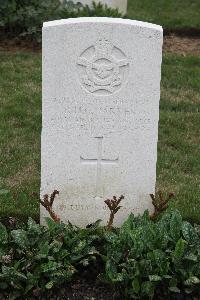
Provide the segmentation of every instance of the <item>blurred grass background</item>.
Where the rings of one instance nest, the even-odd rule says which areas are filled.
[[[174,31],[178,30],[181,32],[187,31],[191,29],[200,29],[200,1],[198,0],[138,0],[128,0],[128,11],[127,15],[129,18],[154,23],[161,25],[166,29]]]

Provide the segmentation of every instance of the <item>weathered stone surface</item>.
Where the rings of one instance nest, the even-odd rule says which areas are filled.
[[[55,188],[61,192],[55,203],[55,210],[64,222],[68,220],[77,225],[84,226],[101,218],[105,224],[108,219],[109,213],[104,201],[108,197],[124,195],[125,199],[115,221],[115,225],[120,225],[130,212],[140,213],[147,209],[151,209],[150,193],[154,193],[156,177],[157,144],[158,130],[162,45],[162,28],[156,25],[130,20],[103,18],[77,18],[44,23],[43,32],[43,102],[42,117],[43,121],[42,134],[42,154],[41,195],[50,194]],[[46,213],[41,209],[41,221]]]
[[[121,14],[122,13],[124,16],[127,12],[127,0],[94,0],[96,1],[92,0],[73,0],[75,4],[76,3],[79,2],[83,4],[83,5],[87,5],[91,6],[93,2],[99,3],[99,2],[105,5],[106,5],[111,8],[115,9],[117,8]]]

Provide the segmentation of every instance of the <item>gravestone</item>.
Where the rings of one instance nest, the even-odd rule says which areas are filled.
[[[55,201],[54,209],[64,223],[68,221],[79,226],[84,226],[102,218],[104,225],[110,216],[104,200],[113,196],[125,195],[122,206],[115,219],[115,225],[120,225],[131,212],[137,214],[152,208],[149,194],[154,193],[156,177],[157,146],[162,48],[162,30],[160,26],[132,20],[105,18],[77,18],[44,23],[43,30],[43,89],[41,167],[41,197],[45,194],[50,194],[56,188],[60,193]],[[41,207],[41,222],[46,213]]]
[[[75,3],[79,2],[84,5],[88,5],[90,8],[93,2],[100,3],[104,5],[107,5],[109,8],[118,9],[119,12],[123,15],[125,15],[127,12],[127,0],[94,0],[96,1],[90,0],[74,0],[74,4]]]

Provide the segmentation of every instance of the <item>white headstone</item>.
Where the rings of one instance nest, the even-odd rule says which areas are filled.
[[[118,9],[119,12],[123,15],[125,15],[127,12],[127,0],[73,0],[75,4],[76,3],[79,2],[84,5],[89,5],[87,6],[91,7],[93,2],[100,3],[114,9]]]
[[[115,225],[120,225],[130,212],[141,213],[146,209],[151,209],[150,193],[154,193],[156,177],[157,146],[158,130],[162,45],[162,28],[156,25],[132,20],[105,18],[77,18],[44,23],[43,30],[43,102],[42,117],[43,121],[42,134],[42,154],[41,195],[49,194],[55,189],[59,190],[60,194],[55,201],[55,211],[61,218],[63,222],[69,221],[79,226],[84,226],[101,218],[105,224],[108,219],[109,211],[104,202],[108,197],[124,195],[123,206],[118,213],[115,220]],[[42,207],[41,221],[46,214]]]

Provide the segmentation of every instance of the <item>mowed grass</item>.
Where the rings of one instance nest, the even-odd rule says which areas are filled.
[[[174,192],[176,196],[173,202],[174,207],[178,208],[181,212],[183,217],[191,221],[200,223],[200,95],[199,91],[200,83],[200,57],[183,57],[176,55],[169,54],[164,56],[162,71],[161,94],[159,131],[158,154],[157,172],[158,178],[157,183],[157,187],[162,190],[168,192]]]
[[[166,29],[174,30],[175,29],[182,29],[200,28],[200,19],[199,15],[200,9],[200,0],[128,0],[128,13],[127,15],[129,18],[154,23],[161,25]]]
[[[7,189],[9,193],[0,192],[0,216],[17,216],[21,218],[31,216],[38,220],[39,216],[39,203],[32,195],[33,191],[39,193],[40,177],[40,143],[41,121],[41,54],[23,53],[0,53],[0,101],[1,105],[0,116],[0,189]],[[189,56],[185,57],[169,54],[165,54],[163,59],[161,93],[158,153],[157,174],[157,187],[166,193],[174,192],[176,196],[172,202],[172,206],[180,209],[184,218],[194,222],[200,222],[200,97],[199,93],[200,79],[200,58]]]
[[[0,101],[1,105],[0,114],[0,187],[4,187],[12,193],[0,195],[0,215],[7,216],[13,215],[20,216],[32,216],[37,218],[39,212],[38,207],[38,203],[29,197],[32,191],[39,191],[40,171],[40,142],[41,120],[41,57],[37,54],[5,54],[0,54]]]

